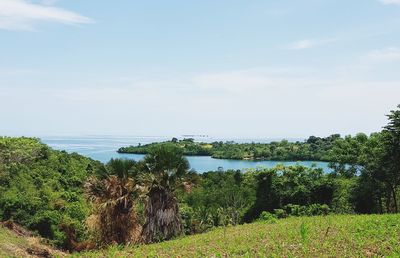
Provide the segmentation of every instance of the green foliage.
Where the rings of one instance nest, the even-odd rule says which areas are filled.
[[[304,142],[288,142],[286,139],[279,142],[263,143],[250,143],[220,142],[207,143],[199,142],[195,142],[191,139],[178,140],[174,138],[170,141],[162,143],[154,143],[143,145],[124,147],[120,148],[117,152],[125,153],[148,154],[150,150],[156,146],[161,145],[166,143],[170,143],[178,147],[182,150],[184,155],[211,156],[214,158],[227,159],[241,159],[264,160],[283,160],[298,161],[303,160],[326,161],[330,161],[330,157],[327,152],[332,148],[333,142],[340,138],[340,135],[333,135],[328,137],[324,138],[312,136]]]
[[[0,141],[0,220],[12,220],[32,230],[37,231],[40,235],[49,239],[59,246],[63,246],[65,242],[65,235],[59,225],[66,223],[73,225],[79,239],[85,235],[84,221],[89,213],[89,209],[83,196],[83,185],[88,175],[93,172],[90,168],[97,168],[100,164],[77,154],[69,154],[65,152],[55,151],[42,144],[38,139],[30,138],[14,138],[2,137]]]
[[[244,214],[251,206],[255,198],[251,174],[246,174],[236,171],[229,171],[225,172],[211,172],[202,174],[199,181],[193,190],[188,193],[181,193],[181,200],[193,209],[192,224],[192,228],[186,230],[193,233],[202,232],[211,228],[228,224],[235,225],[242,222]]]
[[[391,196],[386,197],[391,199],[392,204],[388,206],[388,210],[396,213],[399,211],[398,196],[398,191],[400,184],[400,105],[398,105],[398,110],[392,110],[388,116],[388,123],[384,128],[383,133],[384,137],[383,144],[383,153],[380,160],[379,159],[379,164],[382,169],[378,170],[374,170],[372,175],[377,181],[382,182],[385,186],[387,190],[391,192]]]
[[[331,205],[333,212],[340,214],[350,214],[355,212],[355,202],[360,199],[361,196],[353,198],[360,193],[356,189],[358,185],[357,178],[337,177],[334,181],[334,192],[332,201]]]
[[[189,222],[185,224],[185,231],[192,233],[204,232],[214,227],[223,226],[227,224],[234,225],[259,219],[263,211],[268,212],[279,218],[284,218],[288,216],[306,216],[325,215],[332,212],[330,207],[336,190],[334,177],[325,174],[319,169],[296,166],[287,167],[279,166],[275,168],[254,170],[243,173],[238,171],[216,172],[210,172],[199,175],[200,179],[194,188],[188,193],[180,193],[181,204],[185,204],[185,211],[189,211],[185,218],[190,217]],[[343,198],[350,199],[350,191]]]
[[[196,143],[191,139],[187,139],[179,140],[176,138],[174,138],[170,141],[159,143],[152,143],[144,145],[140,144],[136,146],[122,147],[117,152],[125,153],[148,154],[152,150],[158,146],[166,144],[172,144],[182,150],[185,155],[189,155],[208,156],[212,155],[211,151],[212,145],[205,143]]]
[[[368,213],[379,212],[399,212],[398,201],[400,181],[400,104],[397,110],[392,110],[388,116],[388,123],[380,133],[373,133],[369,137],[364,134],[359,134],[354,137],[348,135],[343,139],[338,139],[334,142],[333,147],[329,154],[332,161],[330,165],[335,171],[336,174],[344,177],[351,178],[357,176],[356,184],[353,188],[352,197],[352,202],[356,212]]]
[[[179,207],[183,225],[185,235],[186,234],[190,234],[197,233],[192,229],[194,229],[196,225],[194,224],[195,222],[194,218],[195,216],[193,208],[188,206],[186,203],[180,203]]]
[[[273,213],[275,214],[278,219],[286,218],[288,216],[287,212],[283,209],[274,209]]]
[[[267,212],[268,211],[264,211],[260,214],[259,221],[262,221],[269,224],[272,224],[277,222],[277,216],[274,214]]]
[[[324,204],[319,204],[315,203],[306,206],[291,204],[289,204],[283,207],[284,212],[289,216],[313,216],[328,215],[331,211],[331,210],[328,205]]]
[[[321,204],[331,205],[334,192],[334,180],[331,176],[324,174],[320,169],[312,168],[308,168],[300,166],[291,166],[287,167],[280,166],[270,169],[257,170],[253,172],[254,176],[256,195],[256,199],[253,205],[246,214],[245,221],[249,222],[259,217],[262,211],[267,211],[272,212],[276,209],[281,209],[289,204],[305,206],[313,204]]]

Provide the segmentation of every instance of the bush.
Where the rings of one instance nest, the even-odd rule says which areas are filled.
[[[284,211],[286,211],[287,215],[292,216],[309,216],[328,215],[331,211],[331,210],[328,205],[324,204],[313,204],[306,206],[305,206],[289,204],[284,207]]]
[[[284,206],[284,209],[289,216],[303,216],[305,215],[305,211],[304,206],[297,205],[291,204],[287,204],[289,205]]]
[[[281,209],[274,209],[274,213],[278,219],[285,218],[287,217],[287,214],[285,210]]]
[[[183,224],[185,234],[191,234],[194,230],[193,231],[194,215],[194,210],[185,203],[180,203],[179,209]]]
[[[273,214],[266,211],[263,211],[260,216],[259,219],[259,220],[269,224],[272,224],[277,222],[277,218],[276,215]]]
[[[307,211],[306,212],[307,216],[327,215],[329,214],[330,210],[329,206],[325,204],[321,205],[322,204],[312,204],[307,207]]]

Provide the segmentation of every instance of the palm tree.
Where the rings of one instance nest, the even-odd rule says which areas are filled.
[[[96,224],[98,228],[101,242],[106,244],[113,243],[121,244],[138,242],[141,229],[138,220],[135,208],[135,203],[139,195],[139,188],[134,179],[137,173],[137,163],[131,160],[113,159],[99,172],[97,177],[93,177],[88,180],[85,185],[85,189],[88,199],[94,204],[96,217]]]
[[[179,147],[169,143],[153,147],[146,156],[142,164],[141,182],[148,187],[147,200],[145,208],[145,216],[146,220],[142,232],[142,240],[146,243],[156,242],[158,241],[167,240],[179,235],[183,232],[183,228],[177,200],[173,192],[180,186],[182,186],[183,178],[188,174],[189,164],[182,151]]]

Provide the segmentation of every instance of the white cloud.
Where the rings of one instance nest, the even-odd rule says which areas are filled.
[[[41,3],[44,5],[53,5],[59,0],[41,0]]]
[[[396,61],[400,60],[400,48],[394,47],[389,47],[391,48],[380,49],[374,50],[368,53],[367,56],[368,59],[374,61]]]
[[[94,20],[76,13],[49,5],[52,2],[46,1],[46,4],[42,2],[42,4],[36,4],[26,0],[0,0],[0,29],[9,30],[34,30],[34,25],[38,22],[56,22],[66,24],[75,24],[92,23]]]
[[[379,0],[380,2],[386,5],[390,5],[391,4],[396,5],[400,5],[400,0]]]
[[[287,46],[288,49],[297,50],[309,49],[332,42],[338,40],[337,38],[334,38],[330,39],[305,39],[293,42]]]
[[[305,76],[304,71],[281,72],[266,68],[264,69],[260,68],[258,69],[254,69],[234,71],[218,73],[204,74],[197,75],[191,80],[194,87],[201,91],[225,94],[232,96],[243,96],[257,92],[261,94],[284,90],[289,89],[287,88],[293,89],[313,87],[315,85],[319,85],[320,83],[319,79],[310,80]]]
[[[307,40],[302,40],[294,42],[289,45],[289,49],[299,50],[303,49],[307,49],[315,47],[317,45],[318,45],[317,41],[313,40],[305,39]]]

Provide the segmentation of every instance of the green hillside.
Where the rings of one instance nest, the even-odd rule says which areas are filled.
[[[137,247],[112,247],[106,250],[78,254],[74,257],[219,257],[234,256],[257,257],[378,257],[387,256],[398,257],[400,253],[400,215],[333,215],[322,217],[294,217],[280,220],[276,223],[270,224],[263,222],[259,222],[232,227],[216,229],[208,233],[190,236],[157,244],[145,245]]]

